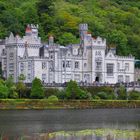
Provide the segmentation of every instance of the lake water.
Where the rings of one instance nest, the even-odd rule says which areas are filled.
[[[0,110],[0,139],[7,140],[29,139],[33,139],[40,140],[38,139],[49,140],[140,140],[140,109],[88,109],[84,110]]]

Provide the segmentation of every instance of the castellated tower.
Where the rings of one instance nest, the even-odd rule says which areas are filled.
[[[34,25],[32,24],[30,25],[28,24],[25,31],[27,37],[28,36],[32,36],[36,38],[38,37],[38,25]]]
[[[88,30],[88,24],[82,23],[84,24],[80,24],[79,27],[80,38],[83,40],[84,39],[84,35],[87,34]]]

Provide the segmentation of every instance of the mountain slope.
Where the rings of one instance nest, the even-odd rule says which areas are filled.
[[[118,54],[123,55],[133,54],[135,57],[140,59],[140,53],[139,55],[140,47],[140,0],[132,0],[134,1],[126,0],[67,0],[26,0],[22,1],[18,0],[0,0],[0,38],[3,38],[8,35],[10,31],[23,35],[26,24],[30,23],[39,24],[40,28],[40,35],[44,41],[47,40],[48,36],[51,34],[55,36],[55,40],[63,45],[71,43],[76,43],[79,41],[78,38],[79,33],[78,28],[79,23],[88,23],[89,27],[89,31],[92,32],[92,36],[101,36],[107,38],[108,45],[112,47],[117,46]]]

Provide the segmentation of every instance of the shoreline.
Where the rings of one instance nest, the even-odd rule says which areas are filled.
[[[23,110],[32,109],[52,109],[97,109],[99,108],[104,109],[108,108],[112,109],[119,108],[140,108],[140,100],[91,100],[69,100],[53,101],[49,101],[46,99],[1,99],[0,102],[0,110],[15,110],[19,109]]]

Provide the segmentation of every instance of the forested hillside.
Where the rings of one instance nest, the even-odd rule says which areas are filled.
[[[107,38],[108,45],[113,47],[117,45],[118,54],[123,55],[133,54],[135,57],[140,59],[140,0],[0,0],[0,38],[3,38],[8,35],[11,31],[15,34],[23,35],[25,27],[28,23],[39,24],[39,30],[42,40],[46,41],[50,34],[54,35],[55,41],[61,43],[59,44],[65,45],[71,43],[77,43],[79,36],[78,27],[79,23],[88,23],[89,27],[89,31],[95,36],[101,36]]]

